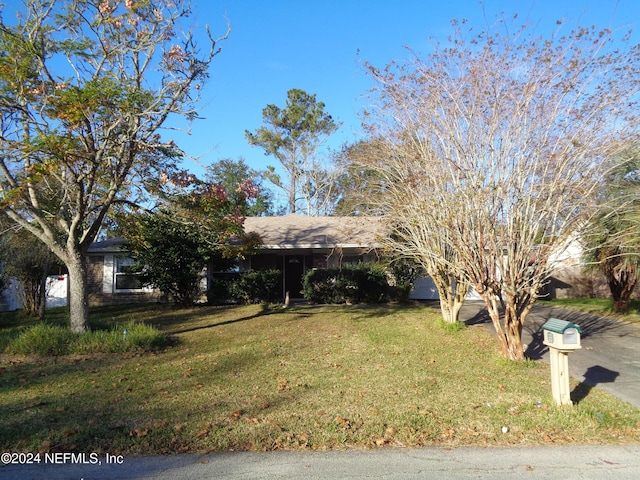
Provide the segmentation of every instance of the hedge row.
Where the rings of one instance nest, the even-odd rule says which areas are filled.
[[[346,265],[339,269],[314,269],[307,272],[303,280],[303,294],[306,300],[312,303],[327,304],[356,303],[384,303],[390,300],[406,301],[412,284],[407,281],[398,282],[398,275],[393,272],[397,285],[393,287],[389,285],[389,275],[384,264],[368,264]],[[282,301],[282,272],[276,269],[263,271],[221,274],[214,278],[209,294],[209,300],[214,303],[240,303],[249,304]]]
[[[209,293],[209,298],[211,302],[218,303],[226,303],[230,302],[237,303],[252,304],[264,302],[270,302],[281,301],[281,272],[278,270],[267,270],[263,271],[220,274],[214,278]]]
[[[376,264],[360,264],[344,266],[340,269],[323,269],[311,270],[305,275],[303,285],[304,297],[311,303],[331,303],[335,304],[346,303],[385,303],[392,297],[392,290],[388,282],[387,274],[383,266]]]

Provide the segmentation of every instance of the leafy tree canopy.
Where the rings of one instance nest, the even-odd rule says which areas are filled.
[[[601,272],[604,276],[610,289],[616,311],[623,312],[627,310],[629,301],[640,276],[640,152],[635,148],[625,152],[611,161],[612,166],[605,177],[599,196],[600,204],[597,214],[593,216],[591,231],[584,237],[585,257],[588,266]]]
[[[123,228],[123,233],[142,273],[140,277],[145,284],[153,286],[168,294],[180,305],[189,306],[202,295],[204,267],[214,271],[227,270],[236,264],[238,258],[253,250],[261,240],[254,234],[245,234],[243,229],[244,215],[243,208],[259,194],[250,179],[242,179],[232,191],[236,194],[231,196],[221,184],[202,181],[184,171],[171,177],[163,178],[165,198],[162,206],[155,211],[148,211],[128,218]]]
[[[0,211],[39,239],[67,266],[70,277],[70,323],[75,332],[87,331],[89,325],[86,254],[112,207],[136,201],[164,172],[172,172],[183,153],[170,138],[162,138],[160,130],[170,118],[196,119],[200,87],[207,78],[209,65],[219,50],[215,40],[209,35],[209,45],[201,49],[186,24],[191,14],[188,0],[126,1],[104,0],[29,0],[16,9],[16,22],[7,23],[0,17]],[[8,16],[9,8],[1,13]]]
[[[326,202],[332,198],[330,192],[334,183],[331,173],[316,156],[319,146],[340,126],[325,110],[325,103],[316,100],[316,95],[308,93],[300,89],[292,89],[287,92],[286,107],[281,108],[273,104],[268,105],[261,111],[264,125],[253,132],[245,131],[249,145],[262,147],[265,154],[277,157],[288,176],[288,181],[284,181],[275,173],[275,169],[271,167],[269,178],[275,185],[286,192],[289,213],[295,213],[299,210],[315,213],[324,210]],[[304,204],[298,207],[299,199]]]
[[[243,159],[236,161],[229,159],[222,159],[217,162],[209,166],[207,170],[206,181],[210,183],[221,185],[226,191],[231,203],[240,209],[241,213],[245,216],[252,216],[271,215],[273,206],[272,193],[263,186],[262,181],[265,174],[250,168]],[[250,197],[247,195],[248,181],[255,190]]]

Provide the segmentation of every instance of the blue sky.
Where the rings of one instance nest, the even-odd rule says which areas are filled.
[[[343,124],[326,145],[334,149],[359,138],[360,120],[358,114],[366,104],[365,94],[372,85],[362,66],[365,61],[381,68],[392,61],[411,57],[404,47],[408,46],[418,53],[428,53],[433,44],[429,39],[444,41],[452,31],[450,20],[465,18],[476,30],[488,26],[503,11],[507,17],[517,13],[520,20],[533,24],[540,33],[551,32],[560,18],[565,18],[567,27],[578,24],[639,30],[633,36],[634,42],[640,42],[640,0],[460,0],[192,0],[194,8],[193,30],[203,32],[205,25],[209,25],[214,35],[225,33],[227,20],[232,30],[229,38],[220,44],[222,50],[210,67],[211,78],[201,91],[203,98],[200,114],[205,118],[192,123],[190,136],[166,131],[188,155],[199,158],[199,163],[185,160],[184,167],[197,174],[203,173],[200,165],[209,165],[222,158],[243,159],[254,169],[263,169],[269,164],[277,166],[277,160],[264,155],[260,147],[250,147],[246,141],[244,130],[254,131],[262,125],[262,109],[269,103],[284,106],[288,89],[299,88],[316,95],[318,100],[326,103],[326,111]],[[4,0],[10,7],[19,4],[19,0]]]
[[[196,29],[208,24],[214,32],[222,32],[227,18],[232,29],[229,39],[221,43],[222,51],[211,66],[211,79],[203,90],[204,104],[200,114],[206,118],[193,123],[191,136],[176,140],[189,155],[201,156],[200,161],[206,165],[222,158],[243,159],[253,168],[262,169],[268,164],[277,165],[277,160],[264,155],[261,149],[247,145],[244,129],[252,131],[262,125],[261,111],[269,102],[284,107],[287,90],[299,88],[311,93],[326,104],[326,111],[343,123],[340,130],[331,137],[327,147],[335,148],[358,138],[360,121],[357,113],[367,104],[363,96],[371,84],[361,65],[365,60],[381,68],[393,59],[409,58],[405,45],[419,52],[429,52],[429,37],[444,40],[451,31],[450,19],[465,18],[477,29],[492,22],[501,11],[510,16],[517,12],[519,19],[532,23],[541,34],[556,29],[556,20],[564,17],[569,25],[591,25],[639,29],[640,0],[486,0],[482,3],[476,0],[263,0],[195,0]],[[184,165],[198,173],[199,167],[189,162]],[[638,43],[639,34],[635,32],[634,39]]]

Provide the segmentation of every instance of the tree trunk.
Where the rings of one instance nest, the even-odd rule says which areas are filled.
[[[461,309],[463,305],[463,302],[460,302],[457,298],[453,298],[446,301],[440,301],[441,311],[442,315],[445,322],[450,323],[455,323],[459,321],[459,314]]]
[[[40,282],[40,286],[38,298],[37,311],[37,315],[39,320],[43,320],[45,317],[46,309],[47,291],[48,269],[43,273],[43,275]]]
[[[499,302],[496,296],[485,293],[482,296],[485,302],[486,306],[500,342],[502,355],[511,360],[523,360],[525,359],[521,336],[524,317],[519,317],[516,313],[515,306],[507,300],[505,307],[504,317],[501,321],[500,314]]]
[[[609,287],[613,298],[613,308],[615,312],[625,313],[628,308],[629,301],[637,282],[634,276],[624,274],[617,278],[613,277],[608,280]]]
[[[458,290],[458,285],[466,285],[466,283],[457,281],[452,277],[445,278],[436,276],[432,276],[433,279],[439,294],[441,311],[444,321],[448,323],[456,323],[459,319],[459,313],[463,305],[466,292],[466,289],[462,295]]]
[[[297,174],[294,169],[291,173],[291,178],[288,202],[289,206],[289,213],[294,214],[296,213],[296,204],[297,182]]]
[[[66,263],[69,275],[69,282],[70,322],[71,330],[76,333],[83,333],[89,330],[89,316],[88,299],[87,276],[86,260],[79,252],[70,255]]]
[[[522,342],[522,331],[523,319],[518,317],[514,309],[512,309],[510,305],[507,305],[505,311],[504,325],[507,342],[507,351],[506,356],[511,360],[515,360],[520,361],[525,359],[524,350]]]

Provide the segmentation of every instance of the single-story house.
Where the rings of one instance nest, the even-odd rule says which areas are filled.
[[[154,302],[166,301],[166,297],[160,292],[152,288],[143,286],[138,278],[127,269],[133,262],[129,252],[125,247],[125,239],[119,237],[93,243],[89,249],[88,254],[89,301],[90,305],[103,305]]]
[[[288,291],[290,299],[302,298],[302,277],[311,268],[329,268],[351,263],[376,261],[379,244],[377,240],[381,230],[381,225],[378,219],[371,217],[311,217],[296,215],[268,217],[250,217],[245,220],[244,226],[246,233],[255,232],[259,234],[263,243],[258,253],[240,261],[239,271],[275,269],[282,271],[282,299]],[[90,304],[95,305],[157,301],[166,300],[158,291],[141,285],[135,275],[130,273],[127,268],[133,262],[124,246],[125,240],[120,237],[94,243],[89,250]]]
[[[245,219],[245,232],[255,232],[259,234],[263,243],[259,252],[240,262],[240,271],[274,269],[283,271],[282,288],[283,298],[288,293],[290,299],[302,298],[302,278],[307,271],[314,268],[332,268],[354,263],[375,261],[378,257],[378,250],[380,246],[378,239],[382,232],[382,226],[380,220],[374,217],[311,217],[292,214],[286,216],[272,217],[252,217]]]
[[[275,269],[282,271],[282,299],[288,293],[290,299],[302,298],[302,278],[309,269],[338,267],[345,264],[374,261],[378,258],[383,225],[377,217],[311,217],[291,214],[285,216],[247,217],[244,224],[245,232],[257,232],[263,241],[259,252],[240,261],[239,271]],[[124,247],[125,242],[121,237],[95,243],[89,251],[90,303],[96,305],[123,303],[167,301],[166,297],[156,290],[142,286],[134,274],[130,273],[127,268],[133,262]],[[551,259],[556,263],[557,274],[551,281],[545,293],[552,298],[574,294],[590,295],[582,284],[586,278],[577,253],[568,248],[561,257]],[[417,300],[438,300],[438,292],[429,276],[416,279],[410,298]],[[209,275],[203,272],[203,291],[208,286]],[[476,299],[480,297],[471,290],[467,298]]]

